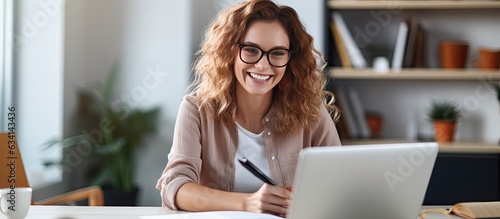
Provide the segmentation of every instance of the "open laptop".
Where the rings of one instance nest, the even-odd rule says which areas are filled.
[[[377,218],[384,219],[417,219],[438,152],[438,143],[405,143],[399,144],[363,145],[336,147],[319,147],[303,149],[300,153],[294,180],[292,202],[287,217],[289,219],[351,219]]]

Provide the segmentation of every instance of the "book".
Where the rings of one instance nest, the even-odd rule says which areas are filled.
[[[347,93],[349,100],[351,104],[351,109],[353,113],[353,116],[359,130],[358,131],[358,136],[361,138],[370,138],[371,136],[371,131],[369,127],[368,122],[366,118],[365,110],[363,106],[362,102],[357,92],[354,88],[348,88]]]
[[[408,30],[408,26],[407,21],[403,20],[404,21],[401,21],[398,29],[397,36],[393,52],[392,63],[392,69],[396,70],[400,70],[402,68],[403,64],[403,58],[407,40]]]
[[[419,22],[417,18],[412,16],[409,20],[409,27],[407,41],[405,50],[403,63],[403,67],[408,68],[415,67],[415,56],[416,52],[417,40],[419,29]]]
[[[446,214],[458,215],[462,218],[469,219],[492,218],[500,218],[500,201],[492,201],[490,202],[465,202],[454,204],[449,210],[442,208],[430,209],[422,210],[419,215],[419,218],[427,218],[422,215],[434,212]]]
[[[333,21],[338,28],[341,37],[346,49],[351,62],[353,67],[356,68],[365,68],[367,67],[367,63],[362,53],[351,34],[348,29],[346,24],[343,19],[340,13],[337,12],[333,12],[332,15]]]
[[[333,89],[333,91],[335,98],[335,102],[334,102],[339,112],[340,116],[338,120],[335,124],[336,129],[340,139],[345,139],[350,137],[346,122],[343,110],[342,101],[339,100],[336,89]]]
[[[333,34],[333,30],[331,28],[330,24],[334,22],[330,22],[324,26],[330,30],[331,31],[326,31],[327,37],[328,38],[325,38],[330,40],[327,40],[326,49],[324,56],[326,63],[327,61],[328,66],[342,67],[342,63],[340,59],[339,50]]]
[[[422,26],[420,25],[419,25],[417,37],[416,47],[415,58],[415,66],[413,66],[417,68],[421,68],[425,67],[424,55],[425,53],[425,32]]]
[[[452,206],[451,211],[453,213],[462,217],[467,218],[500,218],[500,202],[465,202],[463,203],[458,203]]]
[[[352,108],[351,107],[348,99],[344,89],[339,87],[338,86],[335,90],[335,96],[337,99],[342,115],[341,113],[341,118],[344,122],[345,127],[346,125],[347,134],[349,138],[358,138],[359,136],[358,126],[354,117]]]
[[[341,113],[340,117],[338,121],[335,125],[338,134],[340,139],[348,139],[349,137],[349,135],[345,121],[342,116],[342,110]]]
[[[341,63],[342,63],[342,67],[346,68],[350,68],[352,67],[347,51],[341,36],[340,35],[338,28],[338,26],[333,22],[330,23],[330,28],[333,36],[340,59]]]

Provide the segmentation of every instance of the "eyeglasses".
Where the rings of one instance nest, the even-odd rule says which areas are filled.
[[[262,57],[266,54],[269,64],[274,67],[283,67],[287,65],[292,55],[293,51],[286,49],[278,48],[267,51],[265,51],[260,48],[256,46],[242,44],[238,44],[240,51],[240,60],[247,64],[254,64],[260,61]]]

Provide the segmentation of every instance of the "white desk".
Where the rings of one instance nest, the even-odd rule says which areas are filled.
[[[79,206],[54,206],[32,205],[26,218],[27,219],[140,219],[140,216],[184,213],[184,212],[169,210],[168,208],[156,207],[101,207]],[[5,218],[1,213],[0,215],[1,219]]]
[[[155,215],[181,214],[186,212],[175,211],[160,207],[99,207],[77,206],[48,206],[36,205],[30,207],[29,213],[26,219],[140,219],[140,216]],[[446,215],[435,213],[430,213],[425,215],[425,219],[457,219],[460,217]],[[0,219],[6,218],[0,214]],[[422,207],[426,209],[430,207]]]

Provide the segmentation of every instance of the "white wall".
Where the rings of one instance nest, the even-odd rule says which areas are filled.
[[[325,1],[321,0],[279,0],[275,2],[278,4],[287,5],[294,8],[297,12],[306,29],[314,38],[314,45],[320,52],[325,53],[325,42],[324,44],[325,32],[324,28],[325,26],[324,22],[325,10]]]
[[[286,5],[291,7],[295,9],[299,15],[300,19],[307,30],[314,38],[314,45],[320,52],[324,53],[324,37],[325,34],[324,29],[324,17],[325,7],[324,9],[325,2],[322,0],[275,0],[276,4],[281,5]],[[196,1],[195,8],[195,17],[197,13],[202,13],[206,14],[212,11],[208,4],[205,2],[212,2],[212,4],[215,8],[217,12],[221,9],[237,2],[241,2],[241,0],[212,0],[208,1]],[[195,20],[194,25],[197,25],[198,22],[204,22],[204,20]]]
[[[121,66],[124,76],[121,81],[121,92],[117,98],[126,103],[131,107],[147,108],[157,106],[161,107],[162,112],[157,134],[146,142],[137,152],[137,171],[136,180],[141,188],[139,201],[141,205],[151,205],[156,206],[161,204],[159,192],[155,189],[155,185],[167,162],[167,155],[171,146],[174,122],[177,114],[178,107],[187,88],[191,62],[192,39],[194,33],[191,33],[192,14],[190,1],[162,0],[127,0],[125,4],[123,41],[121,43]]]
[[[9,111],[8,106],[12,106],[13,97],[13,74],[12,70],[13,58],[12,43],[8,43],[7,39],[8,39],[7,33],[13,32],[13,1],[0,1],[0,11],[4,12],[0,16],[0,84],[0,124],[0,131],[5,132],[8,130],[8,113]]]
[[[95,1],[81,0],[68,0],[65,6],[66,13],[65,26],[65,30],[64,89],[64,135],[66,137],[78,134],[82,134],[83,130],[79,129],[75,123],[78,122],[77,107],[77,94],[78,90],[103,83],[110,70],[120,53],[120,46],[122,35],[122,27],[123,7],[118,0]],[[85,163],[87,153],[82,154],[78,153],[73,160],[64,167],[64,184],[67,191],[87,185]]]
[[[20,148],[30,184],[33,188],[40,188],[60,179],[60,171],[44,171],[41,158],[46,153],[42,151],[42,145],[50,138],[62,135],[63,127],[63,56],[64,12],[59,4],[51,6],[34,1],[16,1],[14,35],[13,40],[15,61],[14,65],[15,79],[15,96],[14,101],[16,108],[16,125],[19,148]],[[60,153],[56,148],[55,154],[50,158],[57,158]]]

